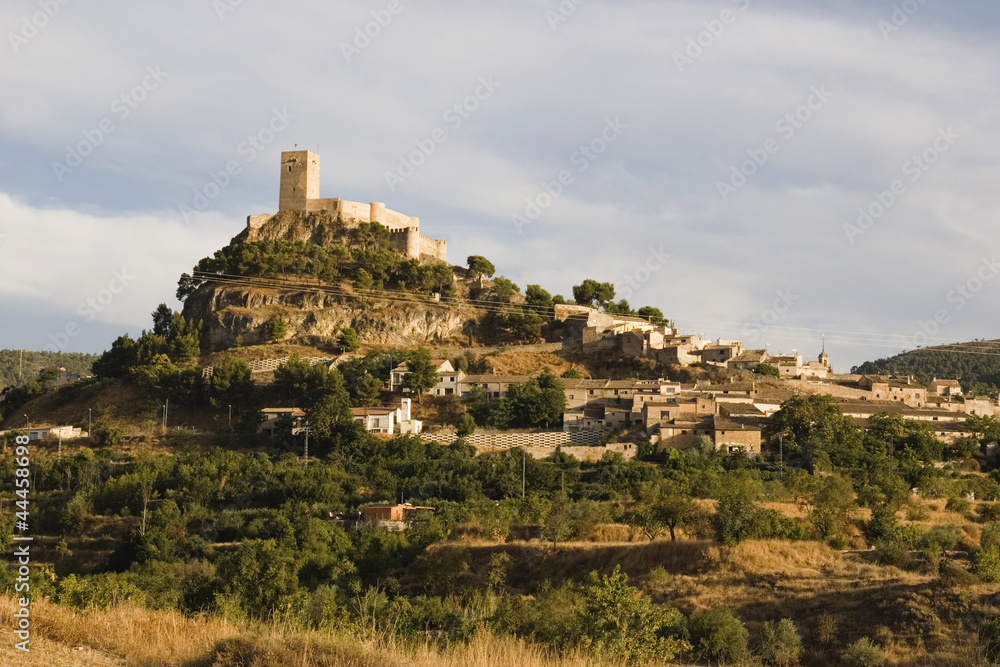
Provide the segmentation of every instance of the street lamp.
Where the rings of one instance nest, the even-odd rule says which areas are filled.
[[[231,429],[232,408],[232,407],[233,406],[229,405],[228,406],[229,411],[228,424],[229,428]]]
[[[23,414],[26,420],[26,429],[30,431],[30,421],[27,414]]]
[[[92,438],[92,409],[88,407],[88,438]]]

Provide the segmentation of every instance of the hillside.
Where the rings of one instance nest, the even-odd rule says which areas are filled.
[[[54,366],[61,366],[73,373],[84,375],[90,375],[93,362],[100,356],[93,354],[71,353],[40,351],[0,350],[0,389],[9,386],[15,386],[19,384],[19,378],[23,378],[22,382],[27,382],[37,379],[39,373],[42,369]]]
[[[959,379],[965,391],[996,396],[1000,385],[1000,340],[978,340],[965,343],[916,349],[892,357],[866,362],[852,369],[852,373],[875,374],[915,375],[920,382],[928,382],[932,377]]]

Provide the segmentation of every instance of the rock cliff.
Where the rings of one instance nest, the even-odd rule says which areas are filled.
[[[204,322],[205,327],[204,342],[211,351],[234,347],[238,336],[245,345],[267,343],[266,324],[271,317],[279,315],[288,322],[288,332],[284,340],[320,347],[333,346],[341,329],[349,326],[357,329],[361,343],[373,345],[408,346],[431,342],[442,343],[463,341],[482,313],[472,307],[367,299],[328,294],[320,291],[282,291],[259,288],[206,285],[190,296],[185,303],[184,316]]]

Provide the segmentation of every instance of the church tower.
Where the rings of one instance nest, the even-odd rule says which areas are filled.
[[[825,335],[824,337],[822,350],[818,358],[819,363],[825,367],[830,368],[829,355],[825,351]]]

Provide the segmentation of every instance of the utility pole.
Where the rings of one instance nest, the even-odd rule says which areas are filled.
[[[783,434],[779,434],[779,459],[781,472],[784,472],[783,453]]]
[[[228,425],[229,429],[231,429],[232,408],[232,406],[228,405],[229,410]]]
[[[522,452],[522,502],[525,498],[525,492],[526,470],[526,448]]]
[[[92,439],[93,435],[92,432],[92,409],[88,407],[88,438]]]
[[[308,441],[309,431],[308,427],[304,429],[305,440],[304,441],[304,465],[308,466],[308,456],[309,458],[308,449]]]

